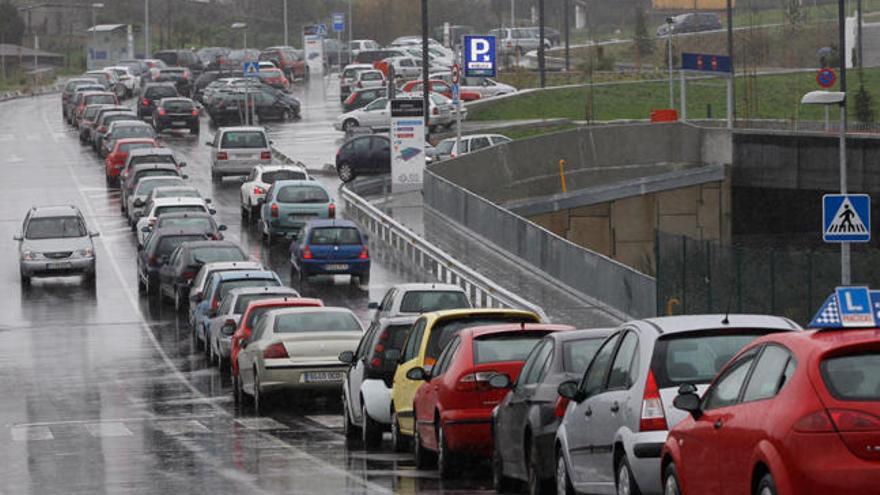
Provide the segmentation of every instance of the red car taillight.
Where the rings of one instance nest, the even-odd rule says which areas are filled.
[[[434,107],[432,111],[432,114],[435,115],[439,115],[439,109],[438,107]]]
[[[258,186],[255,186],[253,190],[253,194],[257,195],[261,195],[265,194],[266,191],[262,188]]]
[[[216,156],[217,158],[217,160],[226,160],[228,159],[228,155],[227,152],[223,151],[219,151]]]
[[[465,374],[459,380],[455,387],[455,391],[487,391],[492,389],[489,385],[490,378],[498,373],[495,371],[488,371],[486,372],[481,372]]]
[[[367,246],[363,246],[362,249],[359,254],[358,258],[363,260],[368,259],[369,259],[369,254]]]
[[[847,409],[830,409],[817,411],[802,418],[793,425],[793,430],[800,433],[831,433],[836,431],[842,441],[853,454],[863,459],[874,461],[880,460],[880,453],[874,447],[880,428],[880,418],[865,412]]]
[[[288,358],[289,356],[283,343],[279,342],[269,345],[263,352],[263,359],[279,359]]]
[[[278,204],[274,203],[270,206],[270,214],[272,218],[279,218],[279,209]]]
[[[164,108],[160,108],[158,111],[158,115],[161,116],[165,116],[167,113],[165,109]]]
[[[660,393],[652,371],[650,371],[647,378],[643,398],[640,422],[640,431],[663,431],[668,429]]]
[[[260,159],[263,160],[271,160],[271,152],[269,151],[263,151],[262,153],[261,151]]]
[[[568,405],[570,400],[564,397],[559,396],[556,401],[554,412],[555,418],[563,418]]]
[[[351,105],[355,102],[356,94],[357,93],[351,93],[347,99],[345,100],[345,104],[347,105]]]
[[[313,254],[308,246],[303,247],[302,258],[305,259],[312,259],[314,258]]]
[[[331,203],[328,206],[328,218],[335,218],[336,213],[336,209],[335,204]]]
[[[146,107],[150,105],[150,100],[146,98],[142,99],[142,106],[144,106]]]
[[[199,111],[197,109],[193,109],[192,112],[192,116],[197,117],[199,115]]]

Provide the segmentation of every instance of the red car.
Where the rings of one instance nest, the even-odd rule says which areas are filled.
[[[452,86],[448,83],[439,79],[430,79],[429,83],[432,92],[436,92],[448,98],[452,98]],[[422,81],[418,79],[407,82],[401,89],[402,92],[422,92]],[[460,97],[462,101],[471,101],[480,99],[480,93],[472,91],[460,91]]]
[[[119,105],[118,97],[113,92],[104,92],[97,91],[93,92],[85,92],[79,100],[77,107],[74,110],[74,125],[78,128],[86,107],[89,105],[101,104],[112,105]]]
[[[274,68],[276,69],[260,69],[259,77],[264,83],[276,88],[284,90],[289,89],[289,81],[285,76],[281,69]]]
[[[113,150],[105,157],[105,174],[108,182],[114,181],[118,179],[120,172],[124,167],[129,151],[133,149],[144,148],[158,148],[160,146],[156,140],[148,138],[128,138],[116,140]]]
[[[411,379],[425,380],[413,398],[413,413],[416,425],[413,443],[417,468],[427,467],[429,458],[436,457],[441,477],[449,476],[455,469],[454,458],[461,455],[491,457],[493,443],[491,428],[492,409],[508,394],[507,385],[515,380],[532,348],[548,333],[574,329],[566,325],[536,324],[501,324],[463,329],[448,343],[429,372],[419,367],[411,369],[406,376]],[[490,378],[501,373],[508,380],[500,387],[490,384]]]
[[[735,494],[786,495],[878,493],[880,485],[880,329],[858,330],[849,329],[772,334],[758,339],[738,353],[722,370],[701,399],[685,384],[674,402],[675,406],[692,414],[671,430],[662,450],[662,479],[666,494]]]
[[[231,338],[230,363],[233,380],[237,380],[238,374],[238,367],[237,358],[241,348],[241,341],[250,337],[253,323],[257,317],[270,310],[283,308],[296,307],[320,307],[324,305],[321,299],[305,298],[280,297],[276,298],[259,300],[249,303],[247,307],[242,314],[237,327]],[[233,388],[237,391],[237,387]]]

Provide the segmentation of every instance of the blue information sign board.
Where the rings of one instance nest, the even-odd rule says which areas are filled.
[[[682,69],[691,71],[731,73],[731,59],[729,56],[708,54],[688,53],[682,53]]]
[[[495,36],[484,36],[464,36],[464,69],[465,77],[495,77],[496,71],[496,49]]]

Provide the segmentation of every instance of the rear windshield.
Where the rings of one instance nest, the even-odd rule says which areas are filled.
[[[128,120],[133,121],[137,121],[137,116],[130,114],[112,114],[114,115],[109,115],[105,117],[103,122],[105,126],[109,126],[110,123],[118,121],[123,121]]]
[[[325,228],[317,228],[312,230],[309,240],[309,244],[314,245],[330,245],[353,244],[361,244],[360,234],[357,229],[348,227],[329,227]]]
[[[361,76],[361,80],[366,81],[379,81],[383,79],[383,77],[381,73],[377,72],[364,72]]]
[[[170,255],[175,249],[185,242],[197,241],[206,239],[203,235],[177,235],[175,236],[163,236],[160,240],[155,253],[159,257]]]
[[[380,351],[375,349],[370,351],[371,358],[380,358],[382,361],[382,368],[388,371],[392,371],[397,365],[396,359],[388,361],[388,351],[402,351],[404,345],[411,329],[413,325],[390,325],[383,330],[379,335],[379,339],[375,343],[381,345]]]
[[[84,118],[90,120],[94,118],[97,114],[101,107],[93,107],[91,108],[87,108],[85,112],[84,113]]]
[[[279,190],[276,199],[280,203],[324,203],[329,202],[329,198],[326,192],[323,188],[314,186],[288,186]]]
[[[508,323],[536,323],[537,319],[526,317],[518,316],[500,316],[471,317],[467,317],[439,322],[432,327],[427,345],[425,357],[425,365],[433,365],[442,350],[461,330],[472,327]]]
[[[54,217],[34,218],[29,221],[27,227],[26,238],[34,240],[56,238],[67,238],[82,237],[86,235],[86,230],[80,218],[76,216],[67,216],[63,217]]]
[[[123,143],[118,146],[118,151],[126,153],[134,149],[150,148],[155,146],[151,143]]]
[[[717,331],[688,332],[661,338],[656,342],[652,362],[652,370],[659,388],[673,387],[686,383],[697,385],[709,383],[729,360],[745,346],[760,336],[772,331],[749,329],[727,331],[722,333]]]
[[[191,102],[184,100],[175,100],[171,101],[168,101],[163,104],[163,108],[171,112],[191,112],[193,108],[193,104]]]
[[[873,351],[865,353],[847,355],[828,358],[823,360],[820,365],[822,377],[829,391],[835,398],[845,401],[880,401],[880,352]]]
[[[281,75],[282,73],[280,69],[274,68],[261,68],[260,71],[260,76],[277,77]]]
[[[215,296],[218,300],[222,300],[232,289],[248,287],[273,287],[281,285],[276,279],[253,278],[248,279],[234,280],[221,282],[217,292]]]
[[[404,296],[401,302],[400,313],[422,313],[449,309],[468,308],[471,306],[465,294],[455,291],[408,291]]]
[[[156,187],[171,186],[184,183],[181,179],[163,179],[159,180],[142,180],[138,182],[138,186],[135,195],[138,196],[145,196],[150,194]]]
[[[148,170],[144,170],[137,173],[135,177],[135,182],[145,177],[158,176],[167,176],[178,177],[178,174],[174,171],[170,170],[158,169],[152,169]]]
[[[131,165],[135,165],[147,163],[168,164],[175,164],[174,157],[170,155],[144,155],[142,156],[132,157],[130,163]]]
[[[266,148],[267,146],[265,135],[259,131],[231,131],[223,133],[221,144],[221,148]]]
[[[234,314],[242,314],[247,307],[251,302],[268,299],[273,299],[282,296],[290,296],[291,294],[286,292],[284,293],[267,292],[263,293],[243,295],[237,298],[235,306],[233,310]]]
[[[547,332],[519,332],[507,334],[491,335],[475,339],[473,343],[473,364],[480,364],[496,362],[524,361],[537,343],[545,336]]]
[[[592,338],[566,341],[562,343],[563,361],[563,370],[568,373],[583,374],[598,349],[605,339],[605,337]]]
[[[214,262],[242,261],[246,259],[244,253],[237,246],[206,246],[196,248],[191,251],[191,258],[197,263],[204,264]]]
[[[177,91],[174,87],[168,86],[156,86],[158,87],[147,88],[144,97],[152,99],[158,99],[166,97],[172,97],[177,96]]]
[[[343,331],[348,332],[356,331],[359,332],[362,330],[360,325],[355,316],[348,312],[340,312],[321,311],[319,312],[305,312],[280,315],[275,320],[274,333],[297,333]]]
[[[307,178],[304,172],[296,170],[278,170],[274,171],[264,172],[261,177],[262,181],[267,184],[272,184],[278,180],[304,180]]]
[[[207,211],[203,205],[170,205],[168,206],[160,206],[155,209],[155,216],[159,216],[166,213],[175,213],[196,212],[203,213]]]
[[[152,128],[148,126],[124,126],[113,130],[113,135],[114,139],[137,137],[153,137],[154,132]]]
[[[201,198],[199,191],[194,189],[169,189],[167,190],[161,190],[156,192],[154,196],[156,198],[176,197],[187,198]]]
[[[157,228],[178,228],[184,230],[201,230],[207,232],[214,232],[214,225],[211,219],[207,217],[168,217],[159,219]]]
[[[116,98],[112,95],[90,95],[85,98],[86,104],[112,104],[116,103]]]

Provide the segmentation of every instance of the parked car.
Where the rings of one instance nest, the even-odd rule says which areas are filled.
[[[260,202],[265,199],[266,192],[277,180],[310,180],[307,169],[302,165],[277,164],[279,165],[259,165],[254,167],[240,188],[240,194],[241,214],[243,219],[253,220],[259,217]]]
[[[203,297],[196,307],[193,315],[194,321],[193,330],[197,345],[206,341],[206,334],[210,319],[215,316],[223,297],[232,289],[247,287],[279,287],[283,285],[276,272],[265,270],[236,270],[215,272],[206,282],[203,292]]]
[[[144,215],[138,219],[135,228],[138,245],[143,246],[152,232],[158,217],[163,214],[170,213],[202,213],[215,214],[216,210],[210,207],[203,198],[164,198],[153,201],[149,208],[144,210]]]
[[[558,386],[559,395],[570,400],[556,434],[556,480],[559,493],[604,491],[630,493],[662,493],[660,452],[670,429],[685,417],[685,413],[671,406],[680,385],[687,383],[703,390],[730,358],[746,345],[760,336],[770,333],[799,331],[801,327],[786,318],[750,315],[696,315],[656,318],[626,323],[603,343],[580,381],[566,381]],[[592,445],[608,445],[610,449],[591,449]]]
[[[393,286],[388,289],[380,302],[370,302],[367,308],[375,310],[372,321],[376,322],[383,318],[394,318],[400,316],[416,316],[422,313],[454,309],[466,309],[472,307],[465,291],[459,285],[438,283],[407,283]]]
[[[132,121],[118,120],[110,123],[105,134],[101,138],[102,145],[99,149],[99,156],[105,159],[114,148],[118,140],[135,138],[152,140],[158,147],[158,140],[155,131],[150,125],[140,121]]]
[[[131,150],[126,160],[125,165],[119,175],[123,180],[127,178],[131,170],[138,165],[151,164],[168,164],[173,165],[180,169],[187,166],[186,162],[178,159],[174,151],[168,148],[160,147],[156,148],[147,148]]]
[[[336,170],[340,180],[347,183],[359,176],[366,175],[373,175],[390,173],[390,141],[388,136],[375,134],[355,137],[345,142],[339,149],[336,155]]]
[[[135,149],[151,148],[160,147],[154,138],[121,138],[111,140],[107,146],[113,145],[105,157],[105,179],[108,184],[114,183],[118,184],[120,173],[124,166],[129,152]]]
[[[119,82],[125,90],[124,96],[127,98],[131,97],[136,92],[140,89],[140,79],[139,75],[135,74],[129,66],[120,65],[118,66],[112,66],[105,68],[114,71],[119,79]]]
[[[376,132],[390,129],[391,120],[390,109],[390,102],[388,98],[380,97],[363,107],[342,114],[337,117],[334,123],[334,129],[348,133],[353,131],[356,127],[364,127]]]
[[[156,217],[156,223],[149,227],[149,232],[146,232],[146,240],[153,231],[161,229],[176,228],[190,230],[195,230],[200,229],[205,233],[206,239],[214,241],[223,240],[224,238],[223,232],[227,230],[226,225],[217,223],[215,219],[210,213],[200,212],[165,212]],[[181,301],[187,301],[184,297]]]
[[[273,67],[273,68],[260,69],[259,78],[263,83],[275,88],[283,90],[288,90],[290,85],[289,81],[281,69]]]
[[[78,129],[79,139],[81,144],[85,144],[89,142],[91,138],[91,133],[94,126],[97,115],[102,108],[113,107],[113,105],[101,104],[91,104],[86,107],[79,122]]]
[[[92,132],[92,149],[101,156],[101,151],[105,145],[105,138],[109,131],[111,125],[115,122],[119,121],[134,122],[138,122],[137,115],[130,111],[115,111],[100,114]]]
[[[221,370],[225,369],[226,362],[231,353],[231,340],[243,312],[251,302],[255,302],[260,300],[275,299],[282,297],[293,298],[299,298],[298,292],[288,287],[281,286],[279,287],[249,287],[233,289],[223,297],[216,315],[209,320],[204,344],[207,351],[209,362],[218,366]]]
[[[421,76],[422,70],[421,60],[409,55],[402,57],[393,57],[383,60],[387,65],[392,68],[395,80],[400,79],[407,80]]]
[[[332,218],[325,220],[311,220],[306,223],[297,239],[290,243],[291,280],[298,280],[300,285],[307,283],[310,277],[316,275],[336,275],[347,274],[358,279],[358,283],[365,288],[369,285],[371,262],[366,237],[353,221]]]
[[[21,285],[26,286],[30,285],[32,277],[82,275],[86,284],[94,285],[96,273],[96,257],[92,239],[100,234],[88,230],[84,217],[76,206],[46,206],[31,208],[23,221],[21,231],[12,237],[18,244],[18,251]]]
[[[512,140],[506,136],[495,134],[475,134],[462,136],[458,146],[456,146],[456,138],[448,138],[441,141],[434,147],[434,151],[431,154],[432,159],[436,161],[454,158],[497,145],[506,143]]]
[[[561,382],[580,378],[601,344],[612,333],[613,329],[595,329],[551,333],[544,337],[535,347],[526,359],[518,378],[508,385],[510,391],[492,412],[492,428],[494,445],[492,457],[494,487],[499,493],[511,490],[517,481],[526,483],[530,494],[551,492],[547,486],[553,484],[555,472],[555,457],[554,444],[557,429],[568,401],[557,394],[557,387]]]
[[[373,70],[372,64],[350,64],[344,68],[339,78],[340,84],[340,101],[344,102],[352,92],[352,84],[356,82],[356,78],[359,72]]]
[[[529,28],[502,28],[491,30],[489,34],[495,36],[496,42],[496,48],[500,55],[508,56],[515,55],[522,56],[531,51],[537,50],[541,43],[537,34]],[[546,50],[552,47],[552,43],[547,39],[545,33],[545,39],[542,41]]]
[[[486,98],[500,96],[514,93],[518,90],[513,86],[499,82],[493,79],[486,77],[466,77],[462,79],[460,91],[464,92],[480,94],[480,98]]]
[[[350,92],[343,102],[343,112],[349,112],[364,107],[377,99],[387,97],[387,88],[377,88],[357,90],[356,88],[350,88]]]
[[[117,112],[123,112],[131,115],[133,119],[136,119],[136,114],[132,113],[130,107],[119,105],[105,105],[99,104],[97,109],[92,117],[87,120],[85,118],[81,120],[79,129],[81,142],[83,144],[90,144],[94,142],[97,129],[101,119],[106,113]]]
[[[381,88],[387,87],[385,77],[381,71],[373,69],[357,72],[352,83],[352,88],[358,89]]]
[[[442,479],[453,475],[462,458],[485,458],[491,455],[493,444],[491,425],[492,411],[507,393],[507,387],[517,378],[526,358],[538,342],[549,333],[574,329],[566,325],[508,323],[497,325],[473,327],[462,330],[450,340],[429,370],[423,367],[413,367],[406,374],[409,379],[424,381],[413,397],[412,412],[415,424],[413,447],[417,469],[424,469],[435,461]]]
[[[702,13],[686,13],[674,16],[668,19],[668,21],[657,28],[656,33],[658,37],[668,36],[670,28],[673,34],[718,30],[722,29],[722,25],[717,14],[704,12]]]
[[[296,308],[275,309],[264,314],[256,321],[252,335],[238,355],[239,381],[243,399],[249,399],[255,412],[261,414],[268,409],[266,402],[272,395],[287,391],[322,391],[327,392],[338,391],[345,374],[345,366],[337,360],[341,352],[356,349],[364,331],[359,320],[350,309],[338,307],[303,307]]]
[[[195,325],[194,314],[198,304],[204,299],[204,290],[207,284],[215,273],[223,272],[263,270],[264,268],[261,263],[254,261],[244,261],[241,262],[208,263],[202,266],[195,276],[187,292],[188,306],[187,304],[188,319],[191,327]],[[176,309],[180,312],[183,308],[180,306],[176,305]]]
[[[158,271],[158,292],[160,299],[168,299],[174,301],[176,297],[182,300],[182,296],[200,268],[207,263],[237,261],[244,261],[249,258],[237,243],[216,239],[218,230],[226,230],[224,225],[221,229],[213,228],[210,224],[202,231],[208,240],[188,242],[179,245],[171,255],[169,261]],[[158,224],[156,228],[157,232],[173,228],[184,229],[188,231],[197,231],[201,229],[197,224],[176,222],[176,225],[164,225]],[[188,213],[168,213],[176,220],[183,218]],[[167,215],[160,215],[160,220]]]
[[[61,93],[62,111],[63,119],[69,123],[68,114],[69,106],[68,104],[78,86],[97,86],[97,82],[96,78],[88,77],[76,77],[68,80]],[[103,85],[99,88],[95,90],[104,90]]]
[[[76,95],[76,106],[73,110],[73,125],[78,128],[84,112],[87,106],[96,104],[109,105],[118,105],[119,101],[116,95],[110,92],[102,91],[84,91]]]
[[[296,79],[309,79],[309,71],[308,64],[305,62],[302,51],[289,46],[275,46],[264,49],[259,56],[259,60],[271,61],[282,70],[289,81]]]
[[[370,50],[377,50],[382,48],[376,41],[367,39],[362,39],[360,40],[351,40],[349,43],[349,49],[353,57],[356,57],[361,51]]]
[[[166,50],[157,52],[153,54],[153,58],[163,61],[169,67],[181,67],[189,69],[192,73],[197,74],[201,73],[204,68],[203,64],[199,57],[191,50],[181,49],[183,50]]]
[[[429,84],[432,93],[438,93],[448,98],[452,99],[452,85],[441,79],[429,80]],[[401,91],[405,93],[422,93],[423,82],[417,79],[408,82],[401,87]],[[460,94],[460,99],[464,102],[477,100],[481,98],[481,94],[476,91],[468,91],[461,87]]]
[[[880,477],[877,465],[878,454],[875,447],[880,426],[880,343],[876,329],[857,328],[776,334],[760,338],[748,346],[723,368],[701,399],[694,387],[687,384],[681,386],[673,405],[689,414],[670,431],[661,453],[663,484],[666,494],[728,492],[732,493],[785,494],[870,493],[876,490]]]
[[[139,180],[130,194],[128,194],[126,199],[127,205],[124,213],[128,220],[129,226],[136,225],[139,218],[143,216],[145,207],[150,201],[153,191],[158,188],[185,185],[184,180],[178,176],[168,175],[170,176],[162,176],[144,177]]]
[[[192,95],[192,87],[194,80],[193,76],[189,69],[181,67],[169,67],[158,70],[160,71],[154,76],[153,81],[157,83],[174,83],[178,94],[182,96],[188,97]]]
[[[103,86],[95,82],[87,84],[81,84],[76,87],[68,100],[65,104],[65,113],[67,122],[72,126],[76,126],[76,111],[80,104],[84,95],[93,93],[104,94],[108,93]]]
[[[466,328],[496,324],[513,323],[519,324],[540,323],[540,317],[531,311],[503,309],[457,309],[433,312],[424,314],[415,322],[405,345],[393,380],[392,391],[392,416],[391,420],[392,442],[395,451],[403,451],[414,434],[413,400],[417,390],[423,384],[424,380],[409,378],[408,371],[416,367],[426,369],[435,365],[442,350],[456,335]]]
[[[298,234],[309,220],[324,218],[335,218],[336,206],[326,188],[316,181],[304,180],[281,180],[274,183],[269,189],[261,206],[261,223],[260,228],[264,241],[271,245],[273,238],[277,236],[294,236]]]
[[[137,272],[138,292],[153,295],[158,293],[159,281],[159,271],[168,261],[171,255],[177,247],[185,242],[206,240],[205,232],[199,229],[191,230],[174,228],[174,229],[157,230],[152,233],[143,248],[139,250],[137,257]]]
[[[175,83],[164,83],[150,83],[145,86],[139,99],[137,107],[137,115],[140,120],[152,116],[157,103],[164,98],[174,98],[179,96]]]
[[[129,203],[134,203],[130,198],[136,188],[140,180],[146,177],[175,177],[183,179],[189,178],[186,174],[182,174],[179,167],[170,163],[144,163],[139,165],[134,165],[131,169],[124,171],[124,175],[121,175],[121,182],[120,186],[122,207],[127,208]]]
[[[199,115],[199,111],[191,99],[177,97],[175,98],[164,98],[159,101],[154,110],[152,117],[152,125],[157,133],[162,132],[168,128],[180,128],[189,129],[191,134],[198,135],[200,131]]]
[[[271,143],[264,128],[260,127],[225,127],[218,129],[213,140],[207,143],[211,148],[211,176],[213,181],[218,181],[227,175],[248,175],[255,166],[261,164],[270,164],[272,160]]]

